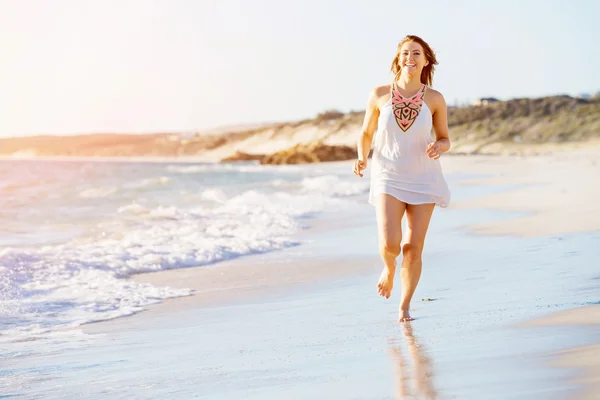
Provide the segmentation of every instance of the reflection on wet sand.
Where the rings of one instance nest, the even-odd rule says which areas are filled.
[[[404,355],[398,339],[393,339],[390,344],[390,351],[396,370],[396,399],[407,399],[411,398],[422,399],[438,399],[438,394],[433,384],[433,364],[431,360],[427,355],[425,349],[416,341],[410,321],[403,323],[403,334],[408,352],[408,356]]]

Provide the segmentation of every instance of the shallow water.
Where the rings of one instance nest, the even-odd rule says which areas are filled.
[[[143,306],[172,297],[188,295],[190,290],[177,290],[136,284],[127,279],[134,273],[199,266],[239,257],[279,250],[300,244],[290,237],[308,225],[309,220],[320,213],[334,208],[341,212],[354,204],[344,197],[366,192],[366,181],[352,180],[335,172],[289,166],[273,168],[252,164],[189,164],[59,161],[0,161],[0,198],[2,202],[0,221],[0,339],[9,340],[35,337],[84,323],[130,315],[141,310]]]

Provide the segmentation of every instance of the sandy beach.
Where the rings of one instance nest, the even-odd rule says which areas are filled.
[[[595,201],[599,196],[596,182],[600,169],[598,153],[600,149],[597,142],[591,142],[586,146],[571,150],[555,151],[548,155],[528,156],[489,156],[458,158],[451,158],[446,164],[449,171],[474,171],[488,176],[466,181],[465,184],[482,185],[514,185],[515,189],[501,194],[460,202],[453,206],[464,209],[494,209],[531,213],[528,216],[496,222],[492,224],[474,225],[469,227],[480,234],[510,234],[526,236],[556,235],[562,233],[594,231],[600,228],[600,214],[595,211]]]
[[[373,210],[360,195],[352,219],[316,221],[312,228],[296,233],[302,245],[199,267],[140,274],[133,277],[135,283],[192,289],[193,295],[164,301],[132,316],[82,326],[83,336],[71,339],[69,347],[35,360],[39,368],[52,370],[44,375],[48,383],[40,383],[37,371],[23,373],[20,393],[34,399],[59,398],[58,391],[87,398],[102,396],[113,398],[280,398],[382,399],[386,398],[497,399],[592,399],[598,390],[598,331],[600,324],[596,277],[600,275],[597,263],[600,222],[591,209],[600,197],[597,186],[590,184],[600,170],[599,155],[581,150],[540,156],[449,156],[442,161],[457,196],[449,209],[435,211],[424,256],[424,273],[413,302],[414,323],[397,324],[398,288],[386,302],[376,295],[375,285],[380,268]],[[307,167],[350,172],[348,161]],[[11,364],[12,371],[24,371],[34,361],[25,357]]]

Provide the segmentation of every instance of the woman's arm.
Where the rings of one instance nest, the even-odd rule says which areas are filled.
[[[451,145],[449,137],[447,115],[447,106],[444,98],[442,94],[436,91],[432,91],[435,95],[433,99],[434,106],[433,115],[433,126],[436,138],[435,142],[429,144],[427,148],[427,154],[430,158],[439,159],[440,154],[449,151]]]
[[[367,161],[371,146],[374,133],[377,127],[377,123],[379,116],[378,100],[379,96],[378,94],[379,88],[375,88],[370,94],[359,139],[358,138],[357,147],[358,159],[365,162]]]

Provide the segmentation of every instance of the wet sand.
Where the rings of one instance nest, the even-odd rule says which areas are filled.
[[[571,368],[580,371],[572,382],[583,387],[577,391],[576,398],[583,400],[594,400],[599,398],[600,388],[600,340],[596,339],[594,344],[567,349],[550,355],[551,360],[549,364],[561,368]],[[597,338],[600,338],[600,305],[589,306],[556,313],[522,324],[524,328],[533,327],[552,327],[579,326],[587,330]],[[600,284],[598,284],[598,289],[600,292]]]
[[[480,157],[473,166],[469,159],[451,161],[449,170],[472,170],[494,176],[469,180],[463,183],[477,185],[523,185],[523,187],[504,193],[459,202],[455,207],[462,209],[494,209],[510,211],[528,211],[527,216],[481,224],[472,224],[468,228],[478,234],[533,236],[563,235],[574,232],[600,232],[600,214],[597,209],[600,199],[600,187],[597,182],[600,175],[600,153],[595,145],[575,150],[534,157]],[[522,325],[527,327],[540,326],[552,327],[565,326],[586,326],[597,335],[596,344],[561,351],[552,355],[553,365],[581,370],[584,374],[573,381],[586,387],[576,394],[577,399],[598,399],[600,391],[600,306],[588,306],[552,314]],[[596,250],[595,262],[600,266],[600,250]]]
[[[329,258],[317,259],[299,254],[295,249],[292,248],[269,254],[222,262],[216,265],[140,274],[132,278],[135,282],[177,288],[188,288],[193,290],[193,296],[175,298],[156,305],[149,306],[144,313],[121,319],[117,319],[86,325],[82,328],[88,333],[108,333],[115,329],[136,329],[141,319],[167,315],[191,308],[223,307],[251,302],[258,302],[290,292],[299,292],[318,283],[322,285],[330,284],[337,278],[372,273],[380,270],[379,261],[376,257],[342,258],[335,259]]]

